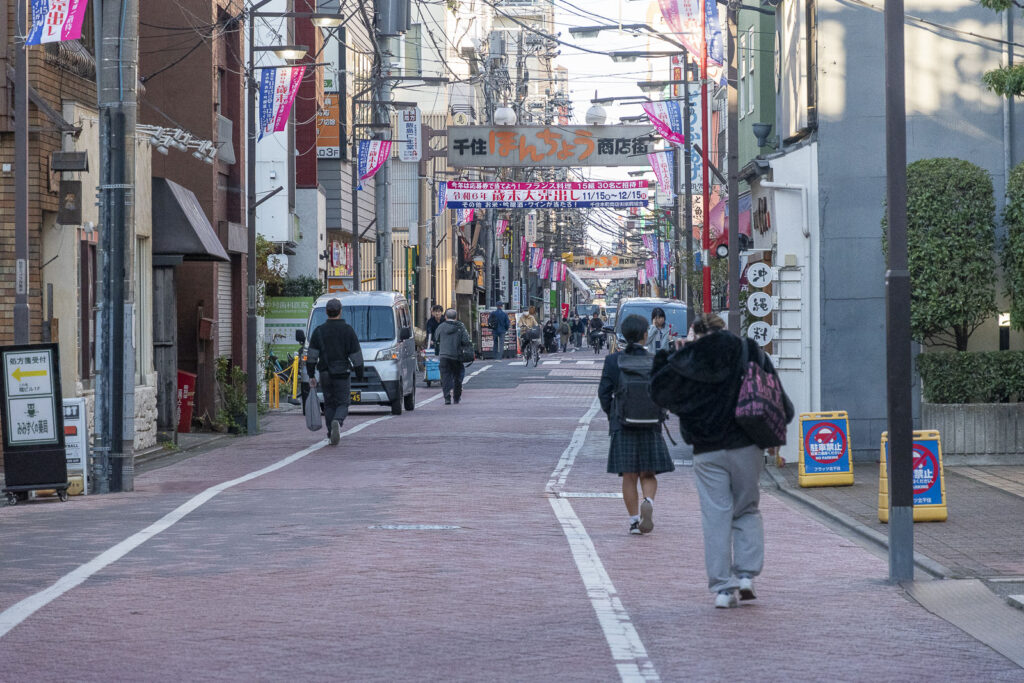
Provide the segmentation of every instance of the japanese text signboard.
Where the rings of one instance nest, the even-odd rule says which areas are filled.
[[[406,162],[418,162],[422,157],[421,109],[417,108],[401,110],[398,113],[399,139],[398,148],[399,160]]]
[[[852,485],[854,481],[850,444],[848,414],[844,411],[804,413],[800,414],[800,430],[798,480],[801,487],[844,485]]]
[[[630,125],[584,126],[454,126],[449,128],[448,161],[452,167],[482,166],[497,167],[611,166],[647,166],[646,155],[653,151],[654,131],[652,127]]]
[[[449,208],[463,209],[472,208],[545,208],[646,206],[650,197],[647,180],[633,181],[567,182],[502,182],[450,181],[447,187],[447,199]]]
[[[324,93],[324,107],[316,114],[316,136],[317,158],[325,158],[336,159],[341,157],[339,124],[340,116],[340,98],[338,93]]]
[[[60,381],[58,348],[55,343],[0,347],[0,363],[4,367],[2,411],[5,482],[7,490],[30,490],[34,488],[45,488],[67,484],[63,413]]]
[[[939,432],[934,430],[915,430],[913,434],[912,455],[913,521],[945,521],[948,517],[948,513],[941,447],[941,438]],[[879,472],[879,496],[878,503],[879,521],[888,522],[889,506],[887,464],[889,453],[887,432],[883,432],[881,440],[881,460]]]

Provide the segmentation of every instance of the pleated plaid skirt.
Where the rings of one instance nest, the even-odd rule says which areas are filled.
[[[675,467],[670,456],[661,431],[629,429],[612,430],[608,461],[607,472],[619,474],[628,473],[653,472],[657,474],[674,471]]]

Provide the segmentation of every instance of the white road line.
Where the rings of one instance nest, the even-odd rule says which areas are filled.
[[[609,647],[622,681],[660,681],[659,676],[645,649],[587,532],[568,500],[558,497],[576,457],[582,447],[590,424],[601,404],[596,398],[593,405],[581,419],[568,446],[563,453],[546,487],[547,492],[555,494],[549,500],[566,536],[574,559]]]
[[[91,560],[66,574],[49,587],[26,598],[0,613],[0,638],[39,610],[144,543],[172,526],[189,514],[225,490],[252,480],[287,466],[326,446],[328,442],[324,439],[275,463],[232,480],[212,486],[189,500],[154,523],[101,553]],[[342,438],[393,417],[389,415],[369,420],[341,433]]]
[[[550,360],[548,361],[543,361],[542,360],[541,365],[557,365],[561,364],[561,360]]]

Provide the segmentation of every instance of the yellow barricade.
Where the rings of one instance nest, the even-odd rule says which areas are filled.
[[[852,485],[854,481],[852,451],[850,444],[848,415],[846,411],[802,413],[800,419],[798,471],[798,482],[801,487]]]
[[[946,521],[948,514],[940,435],[937,430],[914,430],[913,435],[913,456],[914,460],[913,481],[913,522]],[[881,438],[881,451],[879,475],[878,516],[881,522],[887,523],[889,519],[889,504],[887,466],[887,432],[883,432]]]

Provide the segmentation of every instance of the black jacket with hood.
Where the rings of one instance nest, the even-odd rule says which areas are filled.
[[[678,390],[673,396],[672,404],[664,406],[679,417],[682,436],[687,443],[693,446],[694,454],[726,449],[735,449],[751,446],[753,442],[735,421],[735,410],[742,378],[741,357],[742,343],[748,344],[748,356],[752,361],[760,356],[762,368],[774,374],[772,363],[766,354],[759,354],[759,347],[752,340],[740,338],[724,330],[719,330],[686,344],[682,349],[671,354],[661,351],[656,355],[652,371],[652,377],[667,364],[679,378]]]

